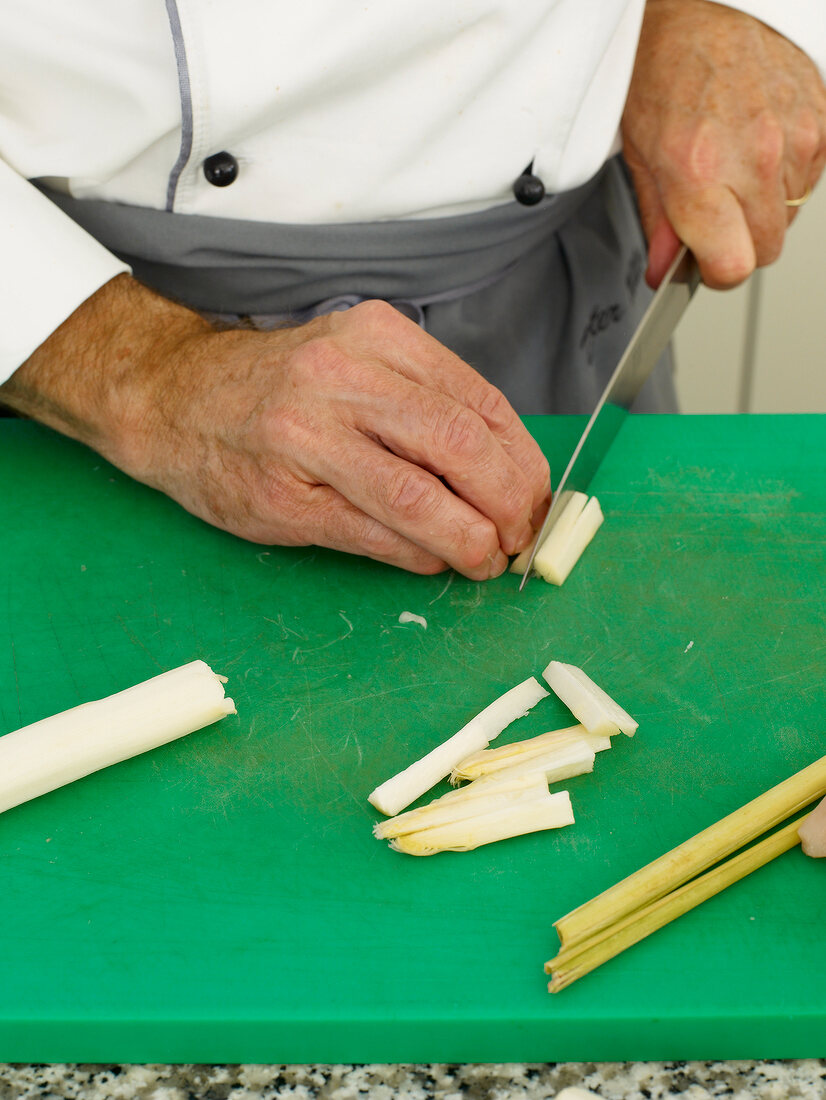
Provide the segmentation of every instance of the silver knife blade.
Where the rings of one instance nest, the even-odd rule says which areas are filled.
[[[585,491],[613,442],[633,403],[667,345],[675,327],[689,303],[700,281],[699,269],[693,256],[683,244],[657,289],[597,403],[553,494],[551,506],[535,542],[519,587],[520,592],[529,580],[536,553],[562,510],[563,490]]]

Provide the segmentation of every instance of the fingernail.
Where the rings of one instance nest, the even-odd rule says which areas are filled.
[[[532,523],[527,523],[522,530],[518,538],[514,539],[512,553],[517,555],[528,546],[532,541],[535,535],[535,529]]]
[[[509,558],[500,550],[494,555],[489,556],[490,566],[489,578],[492,579],[498,577],[508,568],[509,562]]]

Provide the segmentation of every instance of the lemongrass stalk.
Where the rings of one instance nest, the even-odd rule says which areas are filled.
[[[557,661],[551,661],[542,674],[554,692],[568,707],[577,719],[593,734],[611,736],[620,731],[628,736],[633,736],[639,724],[581,669],[575,666]]]
[[[808,815],[804,825],[800,828],[800,837],[804,853],[809,856],[817,858],[826,857],[826,798],[824,798],[814,810]]]
[[[372,832],[379,839],[389,839],[428,828],[482,815],[527,800],[533,800],[547,793],[547,784],[541,774],[513,776],[509,781],[489,786],[472,783],[456,791],[449,792],[424,806],[408,811],[376,823]]]
[[[543,797],[515,804],[504,809],[453,823],[425,829],[396,838],[390,842],[393,849],[410,855],[425,856],[445,851],[465,852],[489,843],[528,833],[562,827],[575,823],[568,791],[551,794],[546,791]]]
[[[586,745],[593,752],[603,751],[611,748],[610,738],[591,734],[580,724],[562,729],[549,731],[531,738],[495,748],[482,750],[466,758],[455,767],[450,777],[451,784],[475,779],[547,753],[554,749],[576,744]]]
[[[558,585],[562,585],[602,524],[604,518],[599,502],[595,496],[586,501],[578,500],[585,494],[575,494],[565,511],[574,510],[573,522],[563,523],[564,515],[540,547],[533,562],[534,571],[546,581]]]
[[[798,830],[806,818],[792,823],[720,865],[653,902],[633,912],[582,942],[562,951],[545,965],[545,972],[554,975],[548,987],[550,992],[559,991],[628,948],[796,845],[800,839]]]
[[[389,816],[394,816],[440,781],[448,776],[461,759],[485,747],[511,723],[524,715],[549,693],[535,678],[531,677],[503,694],[477,715],[459,731],[425,756],[379,786],[368,797],[368,801],[381,812]]]
[[[662,897],[826,794],[826,755],[652,862],[558,920],[555,925],[563,949],[570,948],[617,922],[630,913]]]
[[[103,699],[88,702],[29,725],[0,737],[0,813],[6,810],[107,767],[150,750],[209,725],[235,711],[234,701],[225,697],[224,678],[217,676],[204,661],[194,661]]]

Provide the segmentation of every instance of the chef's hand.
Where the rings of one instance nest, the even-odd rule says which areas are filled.
[[[501,393],[416,325],[385,303],[369,302],[297,327],[265,333],[243,330],[216,331],[199,316],[154,294],[127,276],[118,276],[85,302],[0,389],[0,400],[90,445],[130,475],[161,490],[206,521],[257,543],[324,546],[367,556],[422,574],[450,567],[479,581],[502,573],[510,555],[525,547],[533,536],[532,518],[541,512],[549,494],[549,470],[543,455]]]
[[[695,255],[706,285],[724,289],[743,282],[757,266],[769,264],[779,256],[787,227],[796,214],[784,201],[801,197],[816,184],[826,161],[826,90],[813,62],[792,43],[751,16],[708,0],[647,0],[641,38],[622,125],[624,152],[632,173],[649,246],[648,282],[656,287],[683,241]]]

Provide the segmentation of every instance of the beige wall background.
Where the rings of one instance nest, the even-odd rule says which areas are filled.
[[[732,291],[716,292],[701,286],[676,331],[674,341],[677,387],[683,413],[775,412],[826,412],[826,180],[822,183],[799,214],[787,236],[782,256],[775,264],[756,273],[747,284]]]

